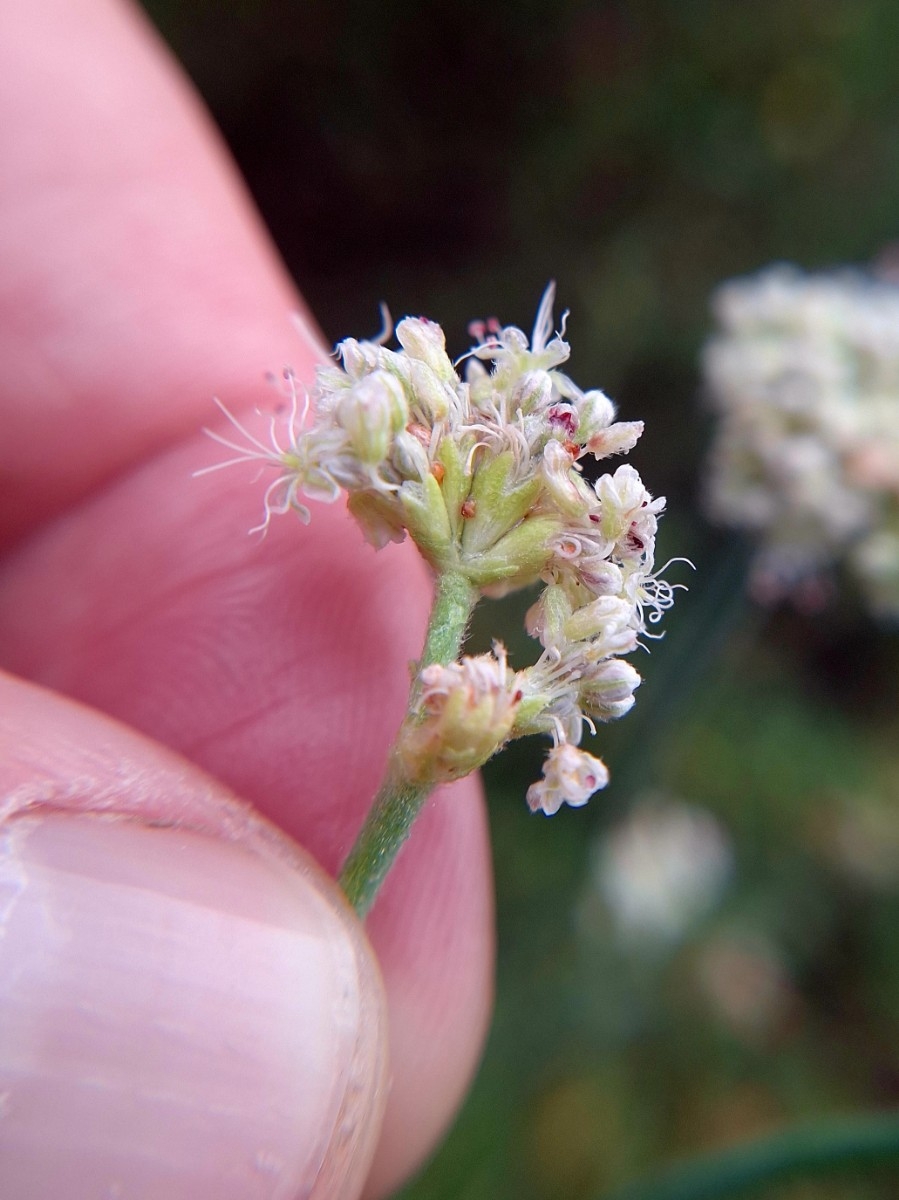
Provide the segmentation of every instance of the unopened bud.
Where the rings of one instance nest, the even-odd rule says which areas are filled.
[[[409,416],[405,394],[399,381],[389,372],[378,370],[366,376],[339,397],[336,412],[337,420],[348,435],[354,451],[362,463],[377,465],[387,457],[393,435],[405,427]]]
[[[590,716],[603,721],[614,719],[623,715],[633,706],[635,689],[642,683],[640,675],[631,664],[623,660],[612,658],[599,663],[589,669],[580,682],[579,688],[581,703],[585,712]]]
[[[583,394],[577,405],[579,420],[579,427],[583,440],[597,433],[608,428],[614,420],[616,413],[616,407],[612,400],[601,390],[591,390]]]
[[[423,318],[405,318],[399,322],[396,331],[397,339],[409,357],[425,363],[439,379],[446,382],[455,383],[457,379],[452,363],[445,349],[445,337],[441,325]]]
[[[338,344],[337,350],[346,373],[353,381],[359,380],[379,366],[380,347],[371,342],[361,342],[354,338],[346,338]]]
[[[633,605],[621,598],[614,596],[601,596],[591,602],[576,610],[564,624],[564,634],[569,640],[576,641],[596,638],[601,634],[625,629],[630,623],[633,617]]]
[[[414,404],[429,426],[444,420],[449,413],[452,393],[428,364],[416,358],[409,362],[410,382]]]
[[[512,402],[526,414],[543,410],[549,405],[552,397],[553,389],[552,380],[548,372],[544,370],[532,370],[524,373],[514,389]]]
[[[572,471],[573,456],[557,439],[550,439],[544,448],[541,466],[541,474],[544,485],[556,508],[567,517],[576,518],[586,515],[590,506],[590,495],[587,485]]]

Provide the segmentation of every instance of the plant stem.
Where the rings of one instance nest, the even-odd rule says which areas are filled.
[[[891,1163],[899,1166],[899,1113],[882,1113],[859,1118],[825,1122],[791,1130],[716,1154],[707,1155],[675,1166],[655,1179],[631,1185],[609,1196],[606,1200],[712,1200],[746,1194],[798,1176],[827,1175]]]
[[[431,785],[409,781],[404,775],[396,754],[391,751],[386,774],[360,832],[344,864],[338,881],[360,918],[364,918],[374,902],[377,893],[431,790]],[[410,694],[410,702],[405,721],[413,720],[418,690],[418,671],[433,663],[448,665],[458,657],[471,614],[479,595],[462,573],[446,571],[438,575],[424,649]]]

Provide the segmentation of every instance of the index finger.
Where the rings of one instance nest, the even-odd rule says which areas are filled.
[[[198,441],[183,438],[209,417],[213,393],[235,410],[268,397],[262,371],[288,363],[307,375],[318,353],[313,335],[298,342],[288,318],[297,301],[202,113],[140,17],[108,0],[43,0],[27,6],[6,6],[0,54],[0,154],[8,149],[0,250],[9,265],[0,296],[0,347],[5,534],[30,532],[0,570],[0,654],[10,668],[101,708],[189,755],[283,825],[333,869],[360,818],[401,709],[408,659],[419,652],[429,588],[420,563],[403,546],[376,557],[335,509],[325,511],[305,538],[284,526],[261,550],[242,533],[257,518],[258,498],[220,473],[191,485],[190,472],[210,460]],[[477,786],[467,782],[428,809],[368,926],[384,971],[391,1017],[394,1080],[376,1180],[382,1189],[396,1182],[429,1150],[464,1091],[481,1043],[489,1007],[491,959],[489,857]],[[17,115],[30,110],[35,136],[27,145]]]
[[[0,321],[0,543],[76,500],[126,466],[196,427],[209,411],[209,385],[234,408],[265,397],[264,368],[289,363],[303,375],[323,352],[312,331],[298,337],[289,316],[303,307],[210,120],[141,13],[113,0],[44,0],[2,6],[0,36]]]

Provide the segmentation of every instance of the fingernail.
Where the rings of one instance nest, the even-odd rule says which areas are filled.
[[[0,1169],[3,1200],[98,1200],[291,1200],[295,1197],[346,1198],[360,1192],[380,1123],[384,1094],[384,1013],[379,978],[363,936],[329,884],[316,872],[251,846],[178,828],[149,826],[127,818],[37,809],[12,818],[0,830]]]

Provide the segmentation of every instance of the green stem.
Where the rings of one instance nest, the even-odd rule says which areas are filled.
[[[826,1122],[791,1130],[716,1154],[707,1155],[678,1165],[655,1179],[630,1185],[606,1200],[712,1200],[746,1194],[798,1176],[825,1175],[891,1163],[899,1166],[899,1114],[885,1113],[860,1118]]]
[[[458,658],[472,612],[479,596],[478,592],[463,574],[451,571],[445,571],[438,575],[435,584],[435,593],[420,668],[436,663],[447,665]]]
[[[360,832],[343,866],[339,882],[360,918],[365,917],[424,803],[432,786],[409,781],[404,775],[395,753],[391,752],[386,775]],[[478,593],[463,575],[448,570],[437,577],[433,604],[419,670],[432,663],[449,664],[458,657]],[[417,681],[412,688],[406,720],[414,719],[413,711],[418,690]]]

